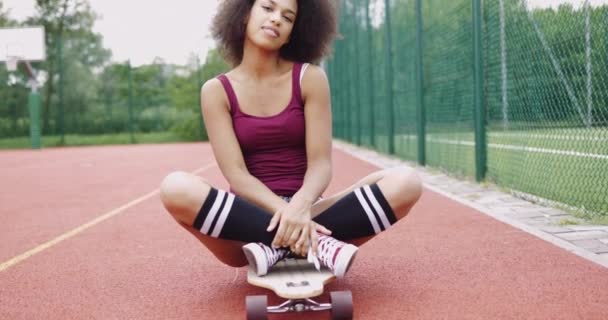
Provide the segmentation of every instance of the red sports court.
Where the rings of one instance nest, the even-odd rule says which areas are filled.
[[[243,319],[245,315],[245,295],[269,294],[271,303],[279,302],[271,292],[246,284],[246,270],[226,267],[213,258],[196,239],[182,230],[163,209],[158,196],[158,185],[166,173],[175,170],[195,172],[222,187],[227,188],[207,143],[46,149],[34,151],[4,151],[0,160],[2,177],[0,241],[4,244],[0,252],[0,319]],[[608,271],[600,266],[429,190],[425,190],[423,197],[407,218],[363,246],[348,276],[327,286],[325,291],[352,290],[356,319],[604,319],[608,317]],[[379,168],[336,149],[333,156],[336,171],[328,192],[334,192],[354,182],[361,176]],[[270,316],[274,319],[328,319],[328,313]]]

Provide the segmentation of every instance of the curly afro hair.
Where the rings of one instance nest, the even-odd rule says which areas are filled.
[[[290,41],[280,49],[280,57],[292,61],[316,63],[325,56],[331,53],[333,40],[338,36],[337,25],[337,15],[338,5],[335,0],[297,0],[298,8],[297,17],[292,30]],[[223,0],[219,6],[217,14],[213,18],[211,33],[225,59],[237,66],[242,60],[245,35],[245,25],[240,21],[245,21],[256,0]]]

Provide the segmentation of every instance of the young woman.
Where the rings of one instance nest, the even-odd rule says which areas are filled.
[[[279,260],[290,254],[306,257],[330,269],[339,277],[343,277],[353,261],[358,246],[406,216],[421,194],[421,181],[411,169],[396,168],[373,172],[345,190],[327,198],[321,198],[332,177],[332,126],[328,78],[322,69],[314,64],[327,54],[336,35],[336,7],[330,0],[223,0],[213,21],[212,32],[225,56],[235,66],[232,70],[206,82],[201,91],[203,117],[217,163],[230,185],[230,191],[219,190],[204,179],[184,172],[175,172],[168,175],[161,184],[161,198],[165,207],[178,223],[195,236],[221,261],[231,266],[240,267],[250,263],[259,275],[264,275]]]

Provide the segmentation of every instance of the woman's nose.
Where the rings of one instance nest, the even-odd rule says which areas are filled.
[[[271,22],[274,24],[278,24],[281,20],[280,21],[281,15],[282,14],[278,11],[273,11],[271,14]]]

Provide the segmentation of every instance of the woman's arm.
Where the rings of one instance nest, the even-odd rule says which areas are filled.
[[[329,235],[330,231],[312,222],[310,211],[312,206],[327,187],[331,179],[332,171],[331,155],[332,149],[332,124],[329,88],[328,80],[323,70],[319,67],[310,64],[302,82],[302,94],[305,104],[306,141],[307,163],[307,169],[302,186],[294,196],[288,205],[272,218],[269,230],[273,229],[278,225],[277,233],[273,242],[273,246],[290,246],[295,253],[305,255],[308,250],[308,242],[312,245],[313,253],[317,253],[317,230]]]
[[[276,195],[258,179],[251,175],[247,169],[234,130],[228,106],[228,100],[220,81],[216,79],[211,79],[204,84],[201,90],[201,107],[205,125],[215,158],[222,173],[235,193],[273,214],[286,205],[285,201]]]
[[[328,80],[322,68],[314,65],[309,65],[302,82],[302,95],[305,102],[306,146],[308,167],[304,179],[303,185],[294,196],[294,199],[300,199],[312,204],[317,201],[327,187],[331,179],[332,173],[332,162],[331,158],[332,146],[332,122],[331,105]]]

